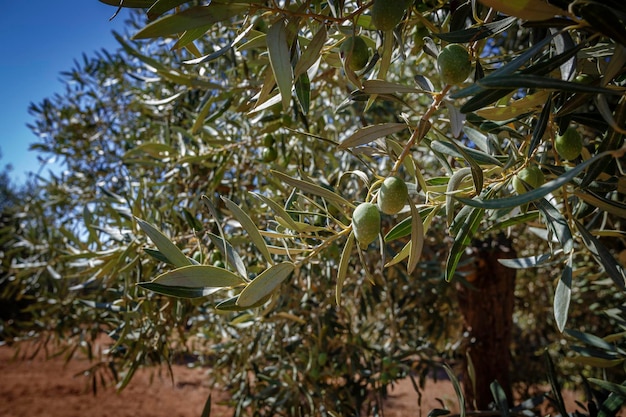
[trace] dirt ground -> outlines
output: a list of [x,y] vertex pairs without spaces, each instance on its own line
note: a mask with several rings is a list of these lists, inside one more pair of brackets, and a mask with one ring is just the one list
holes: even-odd
[[[83,358],[76,358],[66,363],[64,358],[45,359],[44,355],[40,354],[31,359],[24,359],[22,355],[15,357],[16,349],[0,345],[0,417],[29,417],[34,416],[55,417],[199,417],[211,391],[205,382],[207,378],[203,369],[191,369],[184,366],[174,366],[174,384],[164,371],[160,376],[152,370],[139,370],[127,388],[118,393],[113,389],[99,389],[95,397],[82,371],[89,367],[89,362]],[[418,397],[408,379],[395,386],[387,402],[385,412],[385,417],[425,416],[434,408],[441,408],[441,400],[450,410],[457,411],[453,386],[448,381],[428,382],[422,400],[422,408],[418,407]],[[218,403],[228,398],[226,393],[218,391],[212,393],[211,417],[233,416],[233,409]],[[572,393],[568,398],[569,407],[575,407]]]

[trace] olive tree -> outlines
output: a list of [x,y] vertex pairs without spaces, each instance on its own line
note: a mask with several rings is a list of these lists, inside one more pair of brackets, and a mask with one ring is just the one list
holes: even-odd
[[[405,375],[416,379],[416,389],[433,364],[463,360],[468,407],[486,408],[492,374],[488,374],[471,348],[487,342],[471,334],[484,311],[502,327],[492,335],[507,352],[513,326],[514,278],[523,279],[517,324],[527,334],[541,321],[577,340],[571,362],[623,370],[623,348],[589,333],[616,331],[623,325],[624,269],[616,259],[622,250],[624,134],[625,7],[619,2],[530,2],[517,10],[502,2],[314,1],[213,1],[209,3],[136,0],[120,4],[146,10],[131,23],[132,41],[119,36],[120,54],[100,57],[66,76],[75,79],[66,95],[32,108],[42,142],[37,149],[63,156],[68,172],[45,187],[46,210],[59,209],[68,223],[51,221],[60,235],[49,236],[58,255],[24,269],[67,274],[61,284],[68,326],[60,328],[82,338],[86,333],[80,322],[90,322],[93,337],[104,328],[115,341],[109,352],[123,365],[120,386],[127,384],[137,366],[156,362],[171,363],[179,352],[192,352],[215,369],[214,377],[230,389],[237,415],[249,409],[261,415],[286,415],[379,413],[387,386]],[[500,385],[492,385],[497,402],[510,395],[511,384],[498,377]],[[551,314],[532,308],[549,291]],[[509,362],[506,354],[492,361],[506,377]],[[596,379],[597,386],[620,390],[605,380]],[[535,348],[557,340],[537,341]],[[462,342],[464,327],[471,336]],[[465,342],[467,356],[457,347]]]

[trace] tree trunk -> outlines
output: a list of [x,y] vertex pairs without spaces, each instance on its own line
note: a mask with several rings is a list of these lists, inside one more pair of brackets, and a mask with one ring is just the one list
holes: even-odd
[[[514,303],[515,271],[500,264],[497,259],[516,257],[510,241],[502,236],[474,243],[471,261],[464,268],[467,274],[466,278],[472,287],[458,283],[458,297],[460,309],[463,315],[466,336],[464,372],[464,392],[468,406],[485,411],[493,400],[489,385],[495,380],[502,386],[510,404],[512,404],[512,393],[510,377],[510,348],[512,325],[512,318]],[[468,371],[471,364],[476,374],[473,382]]]

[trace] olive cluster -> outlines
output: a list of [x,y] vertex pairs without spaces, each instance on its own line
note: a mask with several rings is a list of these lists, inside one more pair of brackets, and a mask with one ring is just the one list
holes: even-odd
[[408,189],[405,182],[401,179],[394,176],[386,178],[382,183],[378,192],[376,203],[366,202],[359,204],[355,209],[352,216],[352,226],[355,237],[361,248],[365,248],[376,239],[380,231],[381,221],[380,213],[392,215],[401,211],[404,207],[408,198]]

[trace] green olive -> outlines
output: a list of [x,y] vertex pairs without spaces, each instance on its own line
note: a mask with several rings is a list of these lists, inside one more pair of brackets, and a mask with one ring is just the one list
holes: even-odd
[[437,58],[437,63],[440,76],[443,83],[454,85],[460,84],[467,79],[471,72],[471,63],[469,54],[466,48],[459,44],[449,44],[440,52]]
[[265,147],[262,152],[262,160],[267,163],[272,162],[277,159],[278,153],[275,147],[271,146],[272,147]]
[[540,186],[545,182],[545,178],[543,173],[538,166],[534,165],[530,165],[519,172],[514,176],[513,181],[513,187],[518,194],[522,194],[528,191],[524,183],[526,183],[532,188],[536,188]]
[[264,136],[263,141],[263,145],[267,147],[272,147],[275,143],[275,139],[273,135],[272,134],[268,134]]
[[560,157],[569,161],[576,159],[581,153],[583,146],[583,141],[582,137],[576,128],[570,127],[561,135],[557,135],[555,142],[555,148]]
[[369,49],[364,39],[359,36],[353,36],[346,39],[341,45],[340,50],[342,58],[347,61],[348,67],[354,71],[358,71],[364,68],[367,64],[369,60]]
[[409,2],[405,0],[374,0],[374,2],[371,14],[371,23],[377,30],[386,31],[394,29],[401,21],[408,6]]
[[380,211],[386,214],[396,214],[405,206],[408,196],[408,190],[404,181],[397,177],[388,177],[383,182],[380,188],[377,200],[377,204]]
[[353,213],[352,220],[352,225],[356,240],[357,240],[361,248],[365,248],[376,239],[380,232],[381,220],[380,213],[376,205],[369,203],[362,203],[357,206]]

